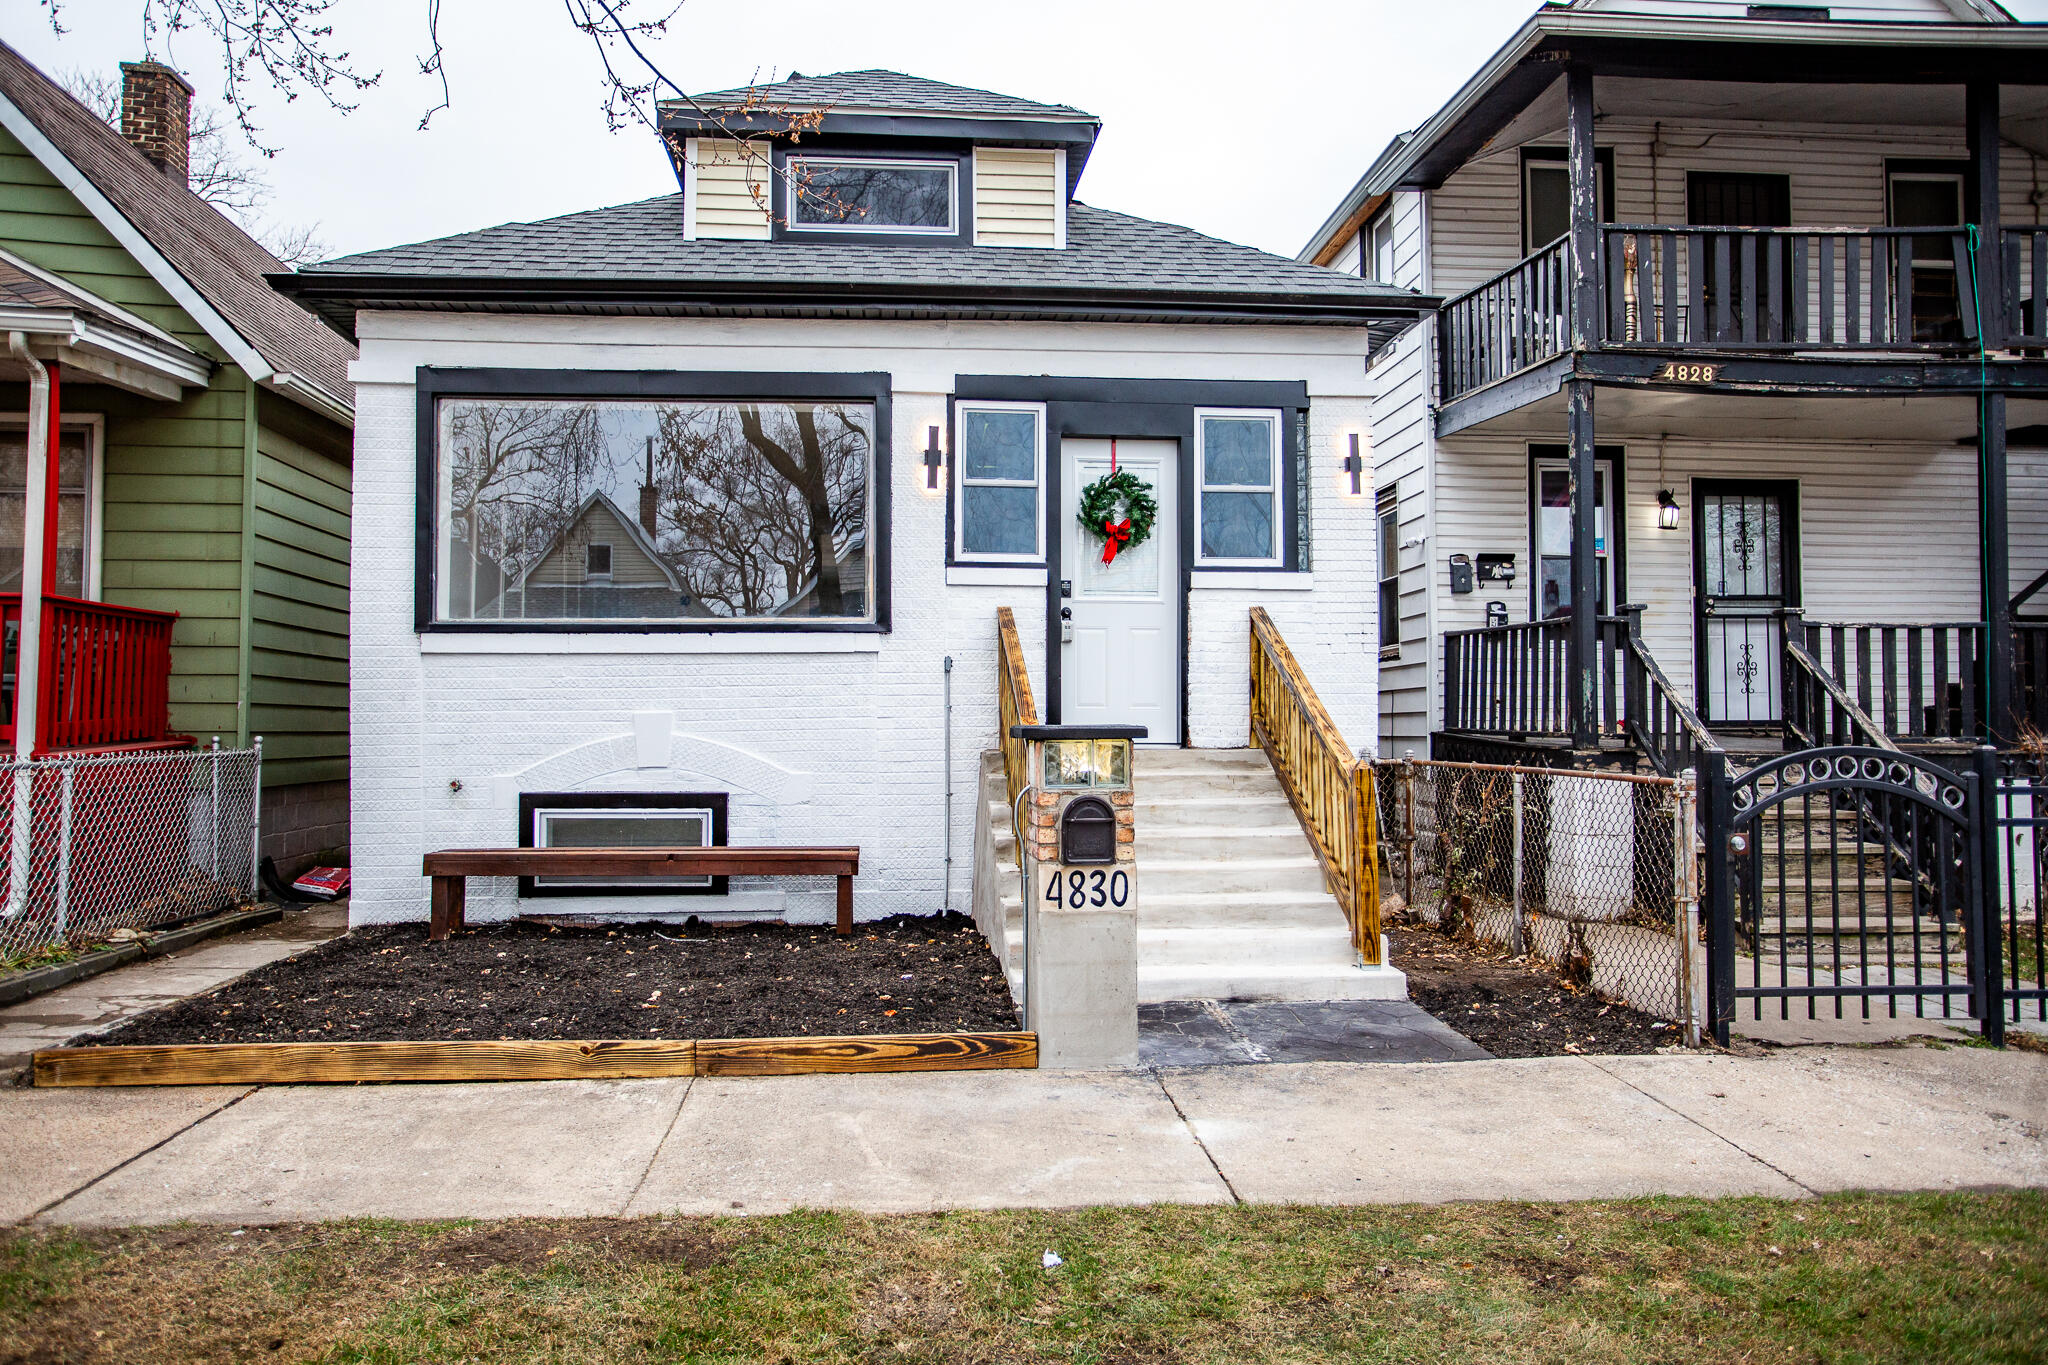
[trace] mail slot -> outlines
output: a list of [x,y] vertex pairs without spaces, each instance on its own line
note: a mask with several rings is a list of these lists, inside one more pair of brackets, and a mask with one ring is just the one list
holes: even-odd
[[1090,796],[1071,800],[1061,816],[1059,836],[1061,865],[1113,864],[1116,859],[1116,818],[1109,804],[1100,798]]

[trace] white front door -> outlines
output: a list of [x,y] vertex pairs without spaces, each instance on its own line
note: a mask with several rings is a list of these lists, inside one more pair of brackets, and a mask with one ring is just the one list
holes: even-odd
[[1081,490],[1111,471],[1112,444],[1109,440],[1067,438],[1062,441],[1061,575],[1071,590],[1059,603],[1073,615],[1061,624],[1061,720],[1068,724],[1134,724],[1148,726],[1148,744],[1180,744],[1178,499],[1178,445],[1174,441],[1118,440],[1115,444],[1115,465],[1149,483],[1159,508],[1151,534],[1141,545],[1122,549],[1105,565],[1102,538],[1085,530],[1077,520]]

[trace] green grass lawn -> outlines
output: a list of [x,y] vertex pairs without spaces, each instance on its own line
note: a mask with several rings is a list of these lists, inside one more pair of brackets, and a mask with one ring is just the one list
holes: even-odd
[[[2041,1361],[2048,1358],[2048,1193],[1838,1197],[1810,1203],[1688,1200],[1351,1208],[1164,1208],[883,1217],[806,1213],[774,1218],[339,1224],[0,1234],[0,1361],[405,1361],[1057,1362],[1786,1361]],[[1042,1268],[1048,1248],[1065,1264]]]

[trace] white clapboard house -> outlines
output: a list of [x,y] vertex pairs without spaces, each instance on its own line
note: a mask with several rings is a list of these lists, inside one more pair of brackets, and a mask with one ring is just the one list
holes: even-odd
[[1698,751],[1879,740],[1938,752],[2048,727],[2048,357],[2048,33],[1980,0],[1810,5],[1577,0],[1543,6],[1434,114],[1383,152],[1302,252],[1301,260],[1443,298],[1433,318],[1382,347],[1372,364],[1372,448],[1381,553],[1380,742],[1389,752],[1688,767]]
[[[1042,723],[1142,724],[1140,857],[1148,993],[1359,994],[1345,922],[1263,756],[1246,754],[1251,618],[1263,606],[1354,750],[1378,734],[1373,502],[1357,461],[1373,395],[1363,359],[1434,305],[1409,286],[1370,282],[1081,203],[1074,197],[1100,124],[1080,111],[877,70],[805,77],[663,107],[661,147],[678,170],[679,194],[348,257],[276,281],[360,345],[352,634],[356,920],[424,918],[421,852],[444,847],[701,842],[860,846],[859,915],[966,909],[979,898],[997,936],[1017,880],[999,749],[999,673],[1025,686]],[[832,890],[738,878],[715,886],[531,886],[548,913],[830,916]],[[1151,535],[1107,562],[1077,498],[1114,463],[1150,485],[1159,508]],[[520,914],[536,905],[511,880],[475,884],[472,917]],[[1257,890],[1270,916],[1232,914],[1218,890]],[[1016,656],[1004,671],[1002,610],[1015,621]]]

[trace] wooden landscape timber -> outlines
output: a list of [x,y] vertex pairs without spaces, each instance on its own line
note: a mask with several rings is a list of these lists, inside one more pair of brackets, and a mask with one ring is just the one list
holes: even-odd
[[33,1082],[40,1087],[237,1084],[299,1084],[651,1078],[708,1075],[744,1076],[1036,1068],[1038,1036],[1030,1031],[695,1040],[499,1040],[206,1044],[56,1048],[33,1054]]

